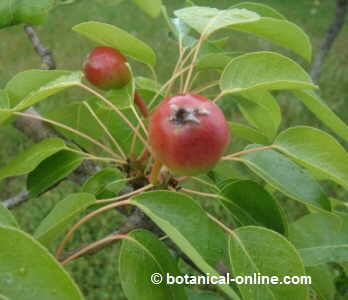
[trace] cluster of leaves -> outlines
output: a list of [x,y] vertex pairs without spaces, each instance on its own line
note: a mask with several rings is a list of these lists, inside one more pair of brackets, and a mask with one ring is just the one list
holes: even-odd
[[[334,299],[335,289],[329,263],[336,263],[346,267],[348,260],[348,214],[340,200],[330,198],[319,184],[320,180],[328,180],[348,189],[348,154],[335,138],[321,130],[306,126],[293,127],[279,133],[282,116],[277,100],[271,92],[275,90],[289,90],[335,134],[348,143],[348,126],[333,113],[315,91],[317,87],[306,72],[298,63],[278,53],[265,51],[249,53],[230,52],[217,42],[208,39],[218,30],[227,29],[250,33],[291,50],[309,62],[311,58],[311,44],[306,34],[297,26],[269,7],[253,3],[243,3],[225,10],[192,6],[175,11],[175,18],[170,18],[163,6],[162,11],[183,52],[197,53],[193,71],[218,70],[220,94],[217,103],[222,95],[237,104],[247,124],[230,121],[232,137],[251,143],[243,151],[229,155],[209,174],[187,180],[175,187],[183,192],[167,189],[149,191],[130,197],[126,204],[139,208],[160,228],[203,273],[218,274],[219,266],[225,265],[233,275],[249,275],[256,273],[272,276],[312,275],[313,285],[240,285],[237,289],[228,285],[219,285],[221,293],[232,299],[309,299],[310,289],[321,299]],[[35,299],[39,294],[42,299],[83,299],[82,294],[69,276],[48,250],[67,229],[74,218],[87,209],[104,210],[104,202],[117,206],[118,195],[134,177],[147,175],[145,166],[142,174],[131,173],[123,166],[142,153],[146,144],[146,129],[134,106],[133,97],[135,89],[142,95],[150,109],[154,108],[170,83],[161,84],[153,78],[136,77],[123,89],[102,94],[84,85],[80,71],[49,71],[33,70],[17,74],[0,93],[0,122],[8,122],[19,116],[28,116],[23,111],[54,94],[71,87],[80,87],[92,93],[89,99],[70,104],[47,114],[42,120],[51,124],[72,143],[56,138],[47,139],[31,147],[15,158],[0,170],[0,179],[27,174],[27,187],[30,197],[36,197],[65,178],[85,160],[101,161],[109,164],[86,181],[80,193],[69,195],[59,202],[31,236],[19,229],[16,221],[8,210],[0,205],[0,293],[4,299]],[[164,242],[151,232],[142,229],[131,232],[123,238],[119,259],[122,284],[128,299],[195,299],[204,296],[187,293],[183,286],[153,285],[149,280],[152,273],[181,274],[176,261]],[[118,27],[98,22],[86,22],[73,27],[75,31],[100,44],[117,48],[126,55],[153,68],[157,62],[155,52],[147,45]],[[278,192],[306,207],[306,215],[290,223],[277,197]],[[206,211],[189,193],[199,194],[198,200],[208,198],[223,209],[233,230],[228,228]],[[193,182],[199,182],[200,190],[207,189],[207,193],[196,192],[186,188]],[[247,167],[247,173],[239,174],[236,164]]]

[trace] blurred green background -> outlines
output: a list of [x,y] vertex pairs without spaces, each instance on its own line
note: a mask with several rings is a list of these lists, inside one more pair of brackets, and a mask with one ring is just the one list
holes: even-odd
[[[93,20],[110,23],[121,27],[153,47],[157,53],[158,63],[156,68],[161,82],[165,82],[170,75],[176,60],[178,51],[174,42],[168,39],[168,31],[165,21],[160,17],[154,21],[130,1],[106,0],[77,0],[70,4],[57,7],[43,25],[37,28],[38,33],[44,44],[50,47],[54,54],[58,68],[71,70],[80,69],[85,56],[95,44],[79,36],[70,29],[73,25],[86,21]],[[122,293],[117,268],[117,244],[91,257],[82,258],[67,266],[89,300],[125,299]],[[348,22],[347,22],[325,63],[320,83],[322,97],[329,105],[345,122],[348,118]],[[335,0],[253,0],[273,7],[304,29],[310,35],[315,51],[321,43],[335,10]],[[18,72],[40,67],[40,59],[34,52],[31,44],[24,33],[21,25],[0,31],[0,89],[4,86],[8,80]],[[50,210],[55,203],[71,192],[79,190],[77,185],[67,181],[39,198],[30,201],[13,210],[23,228],[31,233],[42,219]],[[69,246],[74,247],[102,237],[118,226],[122,219],[116,213],[110,212],[83,227]],[[27,148],[32,142],[11,126],[0,126],[0,166],[4,165],[9,158]],[[323,126],[300,103],[285,94],[280,97],[283,115],[283,128],[297,124],[309,124],[316,127]],[[261,49],[276,49],[296,59],[308,69],[308,65],[297,57],[271,44],[244,34],[230,32],[229,47],[231,51],[253,51]],[[49,111],[68,102],[83,99],[85,95],[73,89],[51,98],[38,108],[43,111]],[[11,178],[0,182],[0,200],[6,199],[21,191],[25,183],[25,177],[21,178]],[[226,0],[194,0],[196,4],[221,8],[225,8],[242,1]],[[185,0],[163,0],[170,12],[185,5]],[[149,75],[147,70],[139,64],[131,62],[137,75]],[[339,197],[347,197],[341,189],[333,192]]]

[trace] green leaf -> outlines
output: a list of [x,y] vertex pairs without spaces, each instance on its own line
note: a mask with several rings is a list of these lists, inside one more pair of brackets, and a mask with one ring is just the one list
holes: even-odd
[[189,300],[222,300],[224,299],[220,296],[214,293],[210,292],[197,292],[196,290],[190,289],[187,288],[186,290],[188,297]]
[[0,300],[11,300],[9,298],[2,295],[0,295]]
[[19,226],[16,219],[12,213],[0,202],[0,225],[5,226],[19,227]]
[[261,133],[255,129],[247,126],[243,124],[234,122],[229,122],[230,130],[231,128],[231,133],[232,137],[238,137],[242,139],[244,139],[252,143],[263,144],[268,144],[269,142],[268,138]]
[[[123,289],[126,295],[128,300],[135,300],[139,299],[146,300],[163,300],[161,299],[183,300],[187,299],[183,286],[177,285],[170,285],[165,283],[165,277],[167,273],[173,276],[177,276],[180,274],[178,268],[174,259],[166,247],[155,235],[148,231],[144,230],[131,231],[127,238],[123,239],[119,259],[119,271]],[[155,285],[150,280],[153,273],[158,273],[163,276],[163,280],[161,284]]]
[[336,289],[334,282],[334,277],[329,268],[327,265],[317,265],[319,266],[308,267],[306,268],[306,272],[310,277],[311,275],[312,285],[313,287],[316,292],[320,297],[320,299],[327,300],[333,300],[335,299]]
[[176,10],[174,13],[178,18],[201,34],[208,36],[218,30],[229,26],[233,24],[237,24],[256,21],[260,18],[256,13],[249,11],[245,9],[236,9],[220,10],[215,8],[194,6]]
[[241,3],[240,3],[231,7],[232,8],[244,8],[257,13],[261,16],[264,17],[268,17],[285,20],[286,18],[281,14],[277,11],[271,7],[264,4],[257,3],[253,2],[243,2]]
[[235,24],[229,28],[243,32],[254,34],[259,37],[272,42],[289,49],[298,54],[304,58],[309,62],[311,61],[312,53],[312,48],[310,40],[308,36],[300,27],[293,23],[288,21],[274,18],[265,17],[261,17],[260,19],[254,22],[247,23],[241,24]]
[[73,172],[74,170],[78,168],[83,161],[85,157],[79,154],[66,150],[62,150],[47,158],[43,161],[28,175],[27,182],[27,189],[29,192],[29,197],[34,197],[38,196]]
[[348,154],[345,150],[333,137],[318,129],[305,126],[298,126],[296,127],[290,128],[280,134],[277,138],[274,143],[277,148],[278,149],[286,154],[315,173],[318,173],[321,177],[330,179],[343,186],[348,189]]
[[10,100],[11,107],[16,111],[23,110],[37,103],[42,100],[67,88],[78,85],[81,81],[82,76],[82,72],[76,72],[57,70],[33,70],[29,71],[26,71],[19,73],[8,82],[5,88]]
[[137,39],[125,31],[115,26],[109,24],[98,22],[92,21],[79,24],[73,27],[73,30],[100,44],[112,47],[117,49],[126,55],[146,64],[152,65],[156,65],[156,56],[153,50],[147,45],[143,42]]
[[314,91],[310,90],[304,90],[300,91],[294,91],[294,93],[305,106],[320,120],[329,128],[335,133],[348,142],[348,126],[332,111],[330,109],[323,101]]
[[158,17],[161,11],[162,1],[160,0],[133,0],[134,4],[135,3],[149,15],[154,18]]
[[168,12],[165,6],[163,4],[162,9],[162,13],[170,30],[170,31],[178,41],[181,41],[183,46],[186,47],[190,47],[195,43],[197,42],[197,39],[189,35],[191,28],[188,26],[178,18],[170,18],[168,14]]
[[342,222],[338,222],[337,216],[326,214],[309,214],[298,220],[289,227],[289,238],[299,251],[306,266],[314,266],[330,262],[348,262],[348,215],[340,214]]
[[243,52],[223,52],[219,53],[211,53],[203,56],[197,61],[196,65],[196,69],[199,70],[213,69],[222,70],[228,65],[232,58],[236,57],[243,54]]
[[94,194],[98,198],[107,190],[112,191],[116,195],[122,190],[126,183],[124,176],[119,169],[109,167],[101,170],[96,173],[87,180],[82,187],[82,191],[88,193]]
[[157,82],[152,79],[145,77],[139,76],[135,78],[135,82],[137,90],[145,90],[157,93],[160,91],[161,87],[161,85]]
[[0,180],[8,177],[22,175],[26,174],[30,172],[36,168],[42,161],[61,150],[65,148],[65,144],[63,140],[56,138],[50,138],[43,141],[30,147],[10,161],[6,166],[0,169]]
[[[110,144],[110,140],[96,120],[91,115],[91,114],[84,104],[80,102],[74,102],[45,114],[45,117],[64,124],[82,132],[106,145]],[[133,133],[127,124],[112,110],[96,99],[92,98],[90,100],[86,101],[91,107],[96,114],[108,129],[112,135],[126,153],[129,153],[131,148]],[[85,139],[69,131],[56,127],[55,129],[69,139],[75,142],[88,152],[100,151],[100,148],[96,149],[92,143]],[[136,118],[130,108],[122,108],[121,110],[130,121],[136,126],[137,124]],[[141,152],[141,144],[139,141],[136,145],[136,153]],[[111,100],[115,101],[116,99]]]
[[0,88],[0,109],[10,109],[10,102],[7,92],[5,90],[1,90]]
[[[278,276],[279,280],[282,280],[284,276],[300,276],[305,275],[304,266],[298,253],[294,247],[281,235],[268,229],[254,226],[237,228],[230,236],[229,243],[229,250],[231,269],[236,276],[249,276],[254,273],[259,273],[265,276]],[[257,284],[253,285],[248,284],[244,285],[239,285],[238,287],[244,299],[275,299],[283,300],[304,299],[309,299],[308,288],[306,285],[294,285],[280,284],[276,285],[266,284]]]
[[[255,173],[262,178],[273,187],[289,197],[318,209],[330,210],[331,206],[330,201],[324,193],[321,187],[312,177],[308,172],[283,155],[273,150],[263,150],[265,151],[254,152],[243,155],[239,158],[245,164]],[[246,148],[251,149],[257,148],[261,145],[251,145]]]
[[65,231],[73,219],[90,206],[96,201],[94,195],[86,193],[76,193],[68,196],[64,199],[59,202],[50,212],[40,224],[34,233],[34,237],[42,243],[43,245],[48,246]]
[[54,7],[55,1],[53,0],[38,0],[34,1],[18,0],[9,0],[5,1],[0,1],[0,29],[8,26],[20,24],[30,24],[34,25],[41,24],[46,18],[50,10]]
[[254,225],[263,226],[276,231],[282,234],[287,234],[287,224],[284,212],[275,198],[271,195],[259,184],[250,180],[241,180],[224,186],[221,193],[226,199],[221,201],[235,219],[239,226]]
[[70,276],[48,251],[30,236],[23,232],[11,227],[0,226],[0,258],[1,264],[0,291],[11,299],[22,300],[31,300],[38,299],[38,294],[40,299],[55,300],[69,299],[70,300],[80,300],[84,299],[76,284],[73,281]]
[[226,93],[241,92],[254,89],[272,90],[293,89],[317,88],[312,81],[309,75],[305,72],[303,68],[292,60],[286,57],[276,53],[263,51],[265,52],[258,52],[242,55],[232,59],[225,69],[220,80],[220,88]]
[[[222,229],[215,224],[206,214],[200,206],[188,196],[179,193],[166,191],[155,191],[143,193],[131,198],[130,203],[138,207],[148,215],[176,244],[202,271],[212,274],[217,274],[215,268],[223,261],[226,256],[225,250],[226,248],[226,237]],[[233,290],[226,285],[218,285],[222,290],[233,299],[240,299]]]
[[273,140],[278,130],[281,120],[281,115],[280,108],[276,100],[268,91],[260,90],[250,91],[244,92],[235,96],[236,101],[237,100],[239,109],[240,109],[243,115],[250,124],[257,128],[259,132],[267,137],[269,142]]

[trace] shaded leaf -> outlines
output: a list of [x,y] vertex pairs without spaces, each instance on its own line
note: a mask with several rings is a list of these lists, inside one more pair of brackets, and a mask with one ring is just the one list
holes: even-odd
[[320,299],[327,300],[333,300],[335,299],[336,289],[334,282],[334,277],[329,268],[327,265],[317,265],[319,266],[308,267],[306,268],[306,272],[310,277],[311,275],[312,285],[313,287],[316,292],[320,297]]
[[287,223],[284,211],[282,209],[276,199],[270,194],[259,184],[250,180],[241,180],[228,184],[224,184],[221,193],[226,199],[221,201],[235,219],[239,226],[254,225],[263,226],[276,231],[282,234],[287,234]]
[[[262,178],[273,187],[289,197],[318,209],[330,210],[331,206],[330,201],[324,193],[321,187],[311,176],[307,171],[296,164],[285,156],[273,150],[263,150],[265,151],[254,152],[246,154],[240,157],[240,160],[244,163],[254,172]],[[252,145],[247,147],[247,149],[257,148],[259,145]]]
[[[141,299],[146,300],[160,300],[164,299],[181,300],[187,299],[183,286],[177,285],[170,285],[165,283],[165,277],[167,273],[173,276],[180,275],[176,262],[166,247],[155,235],[148,231],[144,230],[135,230],[130,233],[127,238],[123,239],[119,259],[119,269],[123,289],[128,299],[133,300]],[[163,276],[163,282],[157,285],[150,282],[151,274],[158,273]]]
[[65,231],[73,219],[77,216],[96,201],[95,197],[91,194],[85,193],[76,193],[68,196],[57,204],[43,220],[38,227],[34,233],[34,237],[42,243],[43,245],[48,246]]
[[70,276],[48,251],[30,236],[23,232],[11,227],[0,226],[0,258],[1,264],[0,291],[11,299],[22,300],[33,300],[38,299],[38,294],[41,299],[54,300],[60,300],[64,299],[75,300],[80,300],[84,299],[76,284],[73,281]]
[[81,155],[67,150],[63,150],[58,152],[42,161],[28,176],[27,181],[27,189],[29,192],[29,197],[35,197],[39,195],[65,178],[81,165],[85,157]]
[[83,192],[94,194],[98,198],[107,190],[112,191],[114,196],[118,194],[122,189],[125,186],[126,182],[122,173],[119,169],[108,167],[110,168],[105,168],[99,171],[92,176],[88,178],[88,179],[84,184],[82,188]]
[[146,64],[152,65],[156,65],[156,56],[153,50],[147,45],[143,42],[134,37],[125,31],[115,26],[109,24],[98,22],[92,21],[79,24],[73,27],[73,30],[102,45],[109,46],[117,49],[126,55]]
[[30,172],[36,168],[42,161],[61,150],[65,148],[65,144],[63,140],[56,138],[50,138],[32,146],[24,151],[13,159],[4,167],[0,169],[0,180],[8,177],[22,175],[26,174]]

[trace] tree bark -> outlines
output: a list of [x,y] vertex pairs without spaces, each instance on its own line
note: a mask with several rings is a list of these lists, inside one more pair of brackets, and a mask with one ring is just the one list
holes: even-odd
[[331,24],[328,29],[324,40],[320,47],[320,48],[316,55],[311,68],[311,76],[315,83],[319,81],[322,69],[325,59],[329,53],[330,49],[331,49],[334,42],[342,29],[345,22],[346,17],[348,10],[348,0],[336,0],[336,11]]

